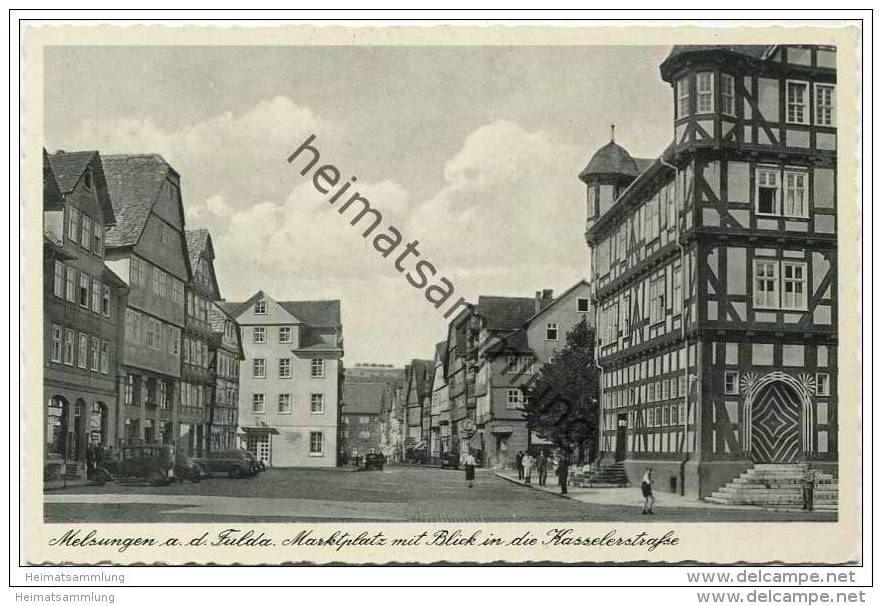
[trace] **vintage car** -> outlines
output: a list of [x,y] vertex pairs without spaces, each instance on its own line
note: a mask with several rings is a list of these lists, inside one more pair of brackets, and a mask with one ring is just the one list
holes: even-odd
[[440,468],[447,468],[458,469],[459,465],[459,457],[458,453],[446,452],[441,455],[440,460]]
[[380,453],[367,453],[364,458],[364,469],[375,469],[382,470],[384,466],[385,462],[385,456]]
[[239,478],[255,475],[260,470],[257,461],[253,454],[245,450],[236,449],[211,452],[205,457],[194,460],[200,467],[205,475],[218,474],[226,474],[232,478]]
[[178,452],[175,457],[175,474],[176,478],[180,483],[188,480],[194,483],[200,482],[204,474],[201,465],[198,464],[195,459],[189,456],[184,453]]
[[141,444],[120,447],[118,456],[111,456],[103,458],[99,466],[93,473],[91,477],[92,482],[98,485],[102,485],[109,481],[121,482],[126,481],[147,481],[156,486],[166,486],[175,480],[175,451],[174,446],[165,444]]

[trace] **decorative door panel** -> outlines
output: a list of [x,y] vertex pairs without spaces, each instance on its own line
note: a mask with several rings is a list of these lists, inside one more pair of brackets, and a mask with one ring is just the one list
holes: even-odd
[[775,381],[762,388],[753,404],[751,418],[752,427],[751,458],[755,463],[768,463],[791,464],[799,462],[800,452],[800,400],[795,391],[783,382]]

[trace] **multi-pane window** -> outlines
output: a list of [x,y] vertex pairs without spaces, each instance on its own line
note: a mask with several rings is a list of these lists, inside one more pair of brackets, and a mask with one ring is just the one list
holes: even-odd
[[88,308],[89,304],[90,277],[84,273],[80,273],[80,282],[78,299],[79,305]]
[[265,300],[260,300],[255,303],[254,310],[254,314],[265,315],[267,312],[267,305]]
[[310,432],[310,455],[319,455],[323,454],[323,436],[322,432]]
[[62,329],[56,325],[52,325],[52,339],[50,353],[50,359],[54,362],[61,362],[62,338]]
[[631,307],[631,298],[629,294],[625,294],[622,299],[621,312],[621,329],[624,337],[629,339],[630,333]]
[[508,374],[518,374],[520,367],[520,356],[516,355],[507,355],[507,363],[505,372]]
[[291,401],[291,395],[286,393],[284,394],[279,394],[278,399],[278,413],[283,414],[289,414],[292,412]]
[[320,414],[324,413],[324,403],[323,394],[319,393],[312,393],[310,401],[310,412],[313,414]]
[[88,336],[80,332],[78,343],[78,351],[77,366],[84,369],[87,368],[88,350]]
[[137,285],[142,286],[144,282],[144,262],[137,257],[133,256],[130,261],[131,283]]
[[806,308],[806,265],[803,263],[789,262],[782,262],[781,266],[782,272],[782,307],[786,309],[795,309],[802,310]]
[[102,287],[101,306],[101,313],[106,316],[110,317],[110,289],[107,285]]
[[779,170],[776,168],[757,168],[756,173],[757,200],[756,205],[756,213],[762,214],[779,215],[779,197],[780,191],[779,178]]
[[815,84],[815,124],[822,126],[834,126],[835,122],[835,88],[833,85],[821,84]]
[[74,341],[75,337],[74,331],[70,330],[64,330],[64,363],[67,365],[74,365],[74,349],[75,345]]
[[181,333],[180,328],[169,325],[168,328],[168,354],[177,355],[180,353],[180,343]]
[[93,337],[90,337],[90,361],[91,359],[90,368],[91,370],[97,372],[99,369],[99,340]]
[[102,285],[99,280],[96,279],[92,281],[91,287],[91,310],[97,313],[100,312],[101,306],[101,293]]
[[279,327],[278,334],[278,338],[280,343],[291,343],[292,339],[292,327],[288,326]]
[[808,173],[804,171],[790,170],[784,170],[784,196],[783,215],[791,217],[808,217],[808,203],[807,199],[808,193],[807,181]]
[[779,304],[778,279],[778,263],[775,261],[754,261],[754,306],[764,308],[777,308]]
[[60,261],[56,260],[54,264],[54,273],[53,292],[55,296],[62,297],[64,296],[64,264]]
[[80,211],[76,208],[72,206],[68,206],[67,237],[75,242],[79,241],[79,229]]
[[102,374],[109,374],[109,343],[105,341],[101,341],[100,358],[100,366]]
[[66,299],[71,302],[76,302],[76,269],[69,267],[67,267],[65,282],[66,292]]
[[253,343],[266,343],[266,327],[258,326],[253,328]]
[[517,409],[522,407],[523,397],[522,390],[514,388],[516,389],[507,389],[507,396],[506,405],[508,409]]
[[281,358],[278,362],[278,374],[279,378],[291,378],[291,358]]
[[787,122],[795,124],[808,124],[808,86],[807,82],[788,81],[786,86],[787,94]]
[[735,92],[734,77],[727,74],[722,74],[720,83],[721,87],[721,113],[733,116],[735,115]]
[[713,72],[701,72],[697,74],[697,113],[710,113],[714,111],[713,94]]
[[183,302],[184,296],[184,287],[183,282],[172,277],[171,279],[172,283],[172,300],[177,303]]
[[677,81],[677,117],[680,118],[689,115],[690,111],[689,104],[689,84],[688,77],[684,77]]
[[682,272],[680,266],[674,266],[672,273],[672,305],[674,315],[681,313],[682,309]]
[[310,376],[314,378],[320,378],[324,377],[324,360],[320,358],[315,358],[311,360],[310,371]]
[[830,396],[830,377],[828,373],[816,373],[816,395],[821,396]]
[[654,278],[650,282],[650,323],[662,322],[665,318],[665,273],[661,272]]
[[589,298],[577,298],[577,312],[583,313],[589,311]]
[[102,256],[104,252],[104,227],[101,225],[96,223],[94,226],[93,251],[96,255]]
[[554,341],[558,340],[558,323],[546,323],[546,340],[550,341]]
[[725,371],[724,376],[724,393],[727,395],[739,395],[739,371]]
[[252,395],[252,413],[265,413],[265,398],[264,394],[260,393],[256,393]]
[[82,216],[82,227],[81,232],[80,245],[90,251],[92,247],[92,221],[90,217],[84,214]]
[[253,361],[252,370],[252,374],[253,378],[266,378],[266,368],[265,359],[259,358],[255,358]]

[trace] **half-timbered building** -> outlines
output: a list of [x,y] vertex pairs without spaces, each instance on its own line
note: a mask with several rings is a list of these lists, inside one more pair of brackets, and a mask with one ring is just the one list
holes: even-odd
[[805,460],[835,474],[837,457],[836,50],[828,46],[677,46],[661,65],[661,77],[672,86],[674,142],[655,160],[633,158],[614,141],[598,150],[580,177],[587,187],[587,241],[592,250],[593,297],[597,316],[597,358],[602,369],[601,448],[605,460],[623,462],[632,483],[638,483],[645,467],[652,467],[660,487],[703,498],[757,463],[793,464]]

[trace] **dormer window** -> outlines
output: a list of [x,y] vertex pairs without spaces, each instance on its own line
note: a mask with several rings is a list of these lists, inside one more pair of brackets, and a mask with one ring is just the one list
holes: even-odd
[[713,72],[702,72],[697,74],[697,113],[712,113],[714,109],[713,80]]
[[255,303],[254,309],[254,313],[258,315],[265,315],[267,312],[266,300],[260,300]]
[[92,192],[93,184],[93,176],[91,168],[86,168],[83,180],[85,189]]

